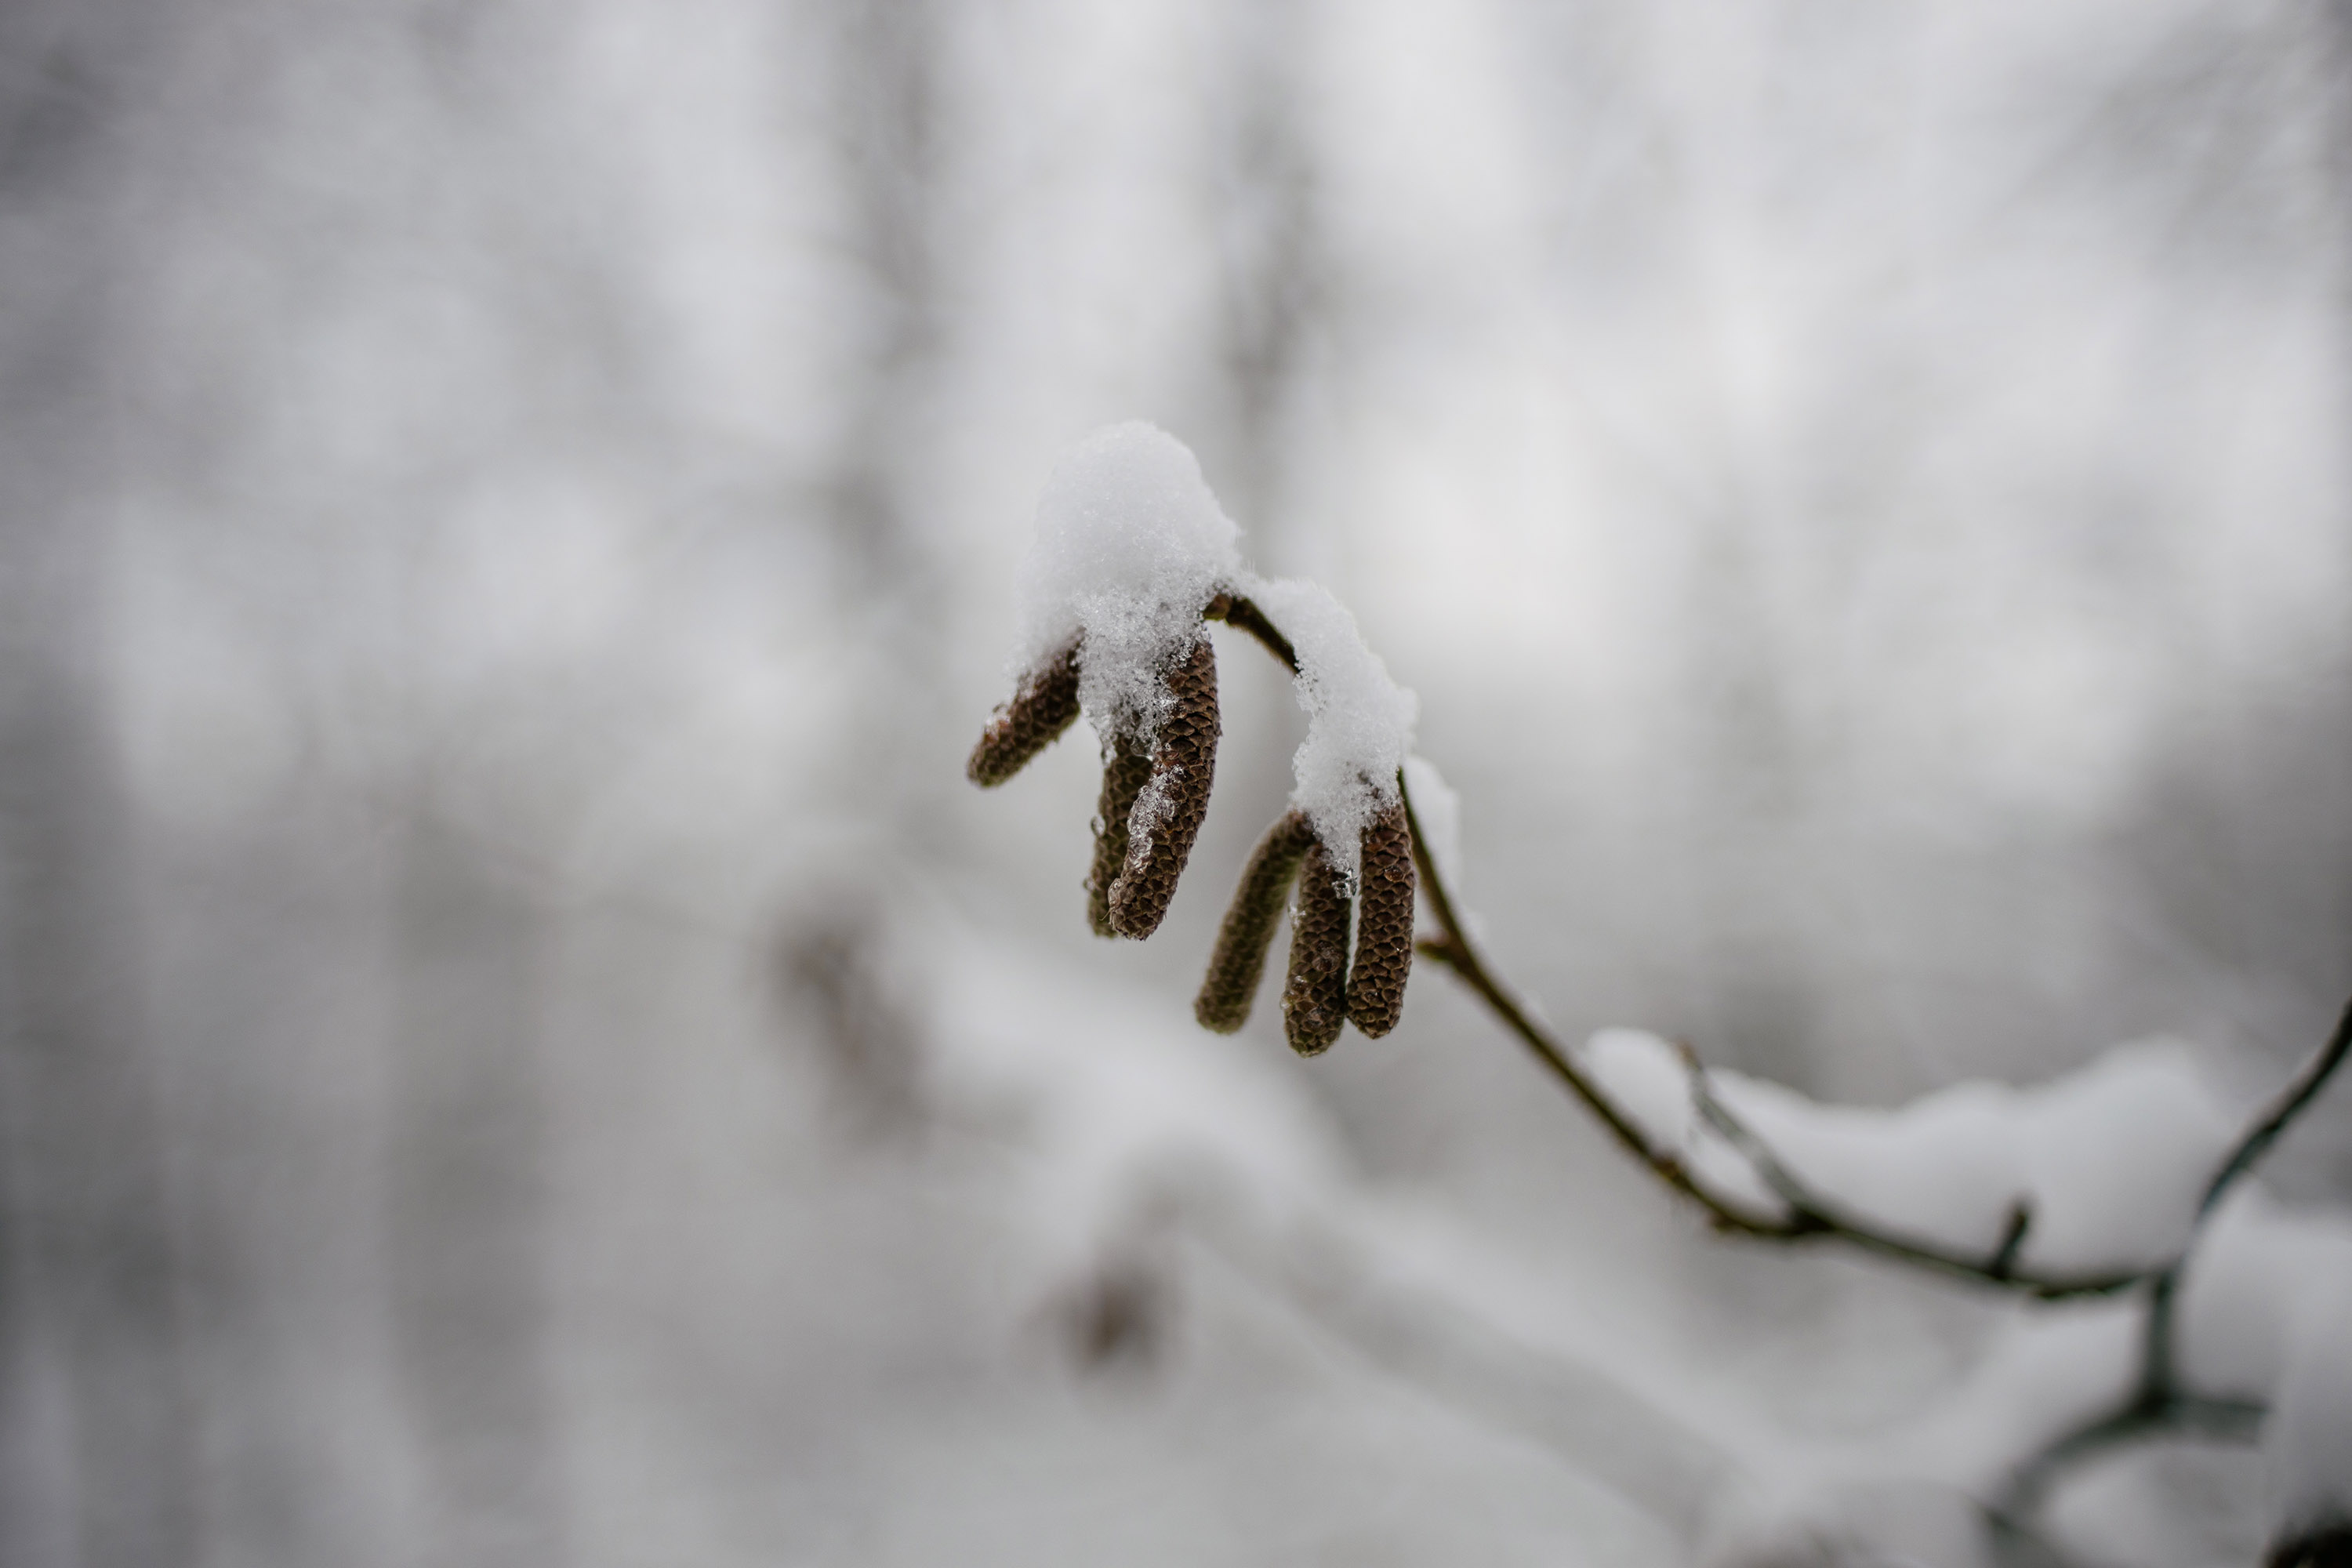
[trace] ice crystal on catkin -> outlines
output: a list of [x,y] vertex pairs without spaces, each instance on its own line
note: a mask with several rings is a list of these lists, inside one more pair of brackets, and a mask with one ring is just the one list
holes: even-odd
[[1152,760],[1150,753],[1125,741],[1113,741],[1106,745],[1103,782],[1095,823],[1095,856],[1087,883],[1089,924],[1097,935],[1107,938],[1118,935],[1112,915],[1112,893],[1129,858],[1130,817],[1152,773]]
[[1313,839],[1312,827],[1305,815],[1293,810],[1272,826],[1255,847],[1223,920],[1194,1009],[1200,1025],[1214,1032],[1231,1034],[1241,1028],[1250,1015],[1275,930],[1294,877]]
[[1319,839],[1309,847],[1300,868],[1288,971],[1283,1002],[1286,1039],[1302,1057],[1320,1054],[1336,1040],[1345,1021],[1349,906],[1345,875]]
[[1398,1022],[1413,952],[1415,876],[1412,838],[1403,805],[1400,803],[1382,813],[1365,830],[1361,840],[1355,955],[1347,988],[1347,1016],[1364,1035],[1376,1038],[1391,1031]]
[[1152,734],[1150,775],[1131,808],[1127,851],[1122,870],[1110,893],[1110,921],[1118,934],[1140,939],[1150,936],[1163,918],[1205,813],[1213,781],[1220,727],[1213,649],[1205,634],[1196,633],[1197,639],[1187,657],[1164,679],[1170,707]]

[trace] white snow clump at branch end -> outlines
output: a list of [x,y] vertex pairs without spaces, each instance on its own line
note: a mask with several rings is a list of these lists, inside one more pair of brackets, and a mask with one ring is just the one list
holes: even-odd
[[1244,590],[1290,639],[1300,662],[1296,692],[1308,721],[1307,735],[1293,759],[1296,785],[1291,804],[1308,816],[1327,850],[1352,882],[1359,871],[1360,831],[1399,799],[1397,774],[1410,752],[1419,704],[1414,695],[1392,682],[1382,661],[1363,642],[1352,615],[1324,588],[1309,582],[1283,580],[1249,582]]
[[1363,642],[1351,615],[1322,587],[1305,582],[1261,580],[1240,564],[1238,527],[1222,510],[1189,447],[1149,422],[1134,421],[1097,429],[1058,460],[1040,499],[1035,539],[1023,570],[1024,624],[1014,674],[1027,673],[1082,635],[1080,703],[1102,736],[1149,742],[1167,708],[1164,677],[1204,635],[1201,611],[1221,590],[1250,597],[1291,642],[1301,665],[1294,688],[1309,726],[1295,761],[1294,806],[1308,815],[1328,849],[1350,879],[1357,875],[1361,829],[1398,799],[1397,773],[1409,754],[1419,704]]
[[1237,526],[1223,511],[1190,449],[1149,422],[1132,421],[1099,429],[1069,449],[1055,465],[1040,499],[1035,538],[1022,572],[1024,621],[1015,675],[1035,668],[1083,633],[1080,704],[1102,734],[1149,742],[1166,709],[1163,678],[1203,636],[1200,608],[1240,571]]

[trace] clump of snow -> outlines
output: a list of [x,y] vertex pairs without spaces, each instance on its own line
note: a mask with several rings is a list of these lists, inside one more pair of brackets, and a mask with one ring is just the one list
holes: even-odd
[[2352,1524],[2352,1279],[2338,1269],[2305,1279],[2263,1440],[2278,1536],[2304,1535],[2322,1527]]
[[1638,1131],[1651,1153],[1677,1161],[1706,1191],[1761,1218],[1778,1215],[1785,1207],[1748,1162],[1704,1121],[1697,1109],[1689,1058],[1680,1047],[1647,1031],[1622,1027],[1604,1029],[1594,1034],[1579,1055],[1580,1064]]
[[2273,1200],[2254,1180],[2240,1182],[2208,1221],[2182,1282],[2179,1310],[2181,1363],[2187,1377],[2200,1392],[2263,1401],[2284,1376],[2284,1360],[2299,1332],[2297,1321],[2315,1289],[2324,1296],[2336,1280],[2352,1279],[2352,1224],[2340,1211],[2294,1210]]
[[[1022,574],[1025,619],[1015,674],[1028,671],[1082,637],[1080,702],[1102,735],[1149,742],[1171,703],[1164,678],[1204,635],[1200,612],[1218,592],[1229,589],[1252,598],[1291,642],[1300,660],[1295,692],[1308,719],[1307,735],[1293,762],[1297,786],[1293,797],[1350,879],[1357,875],[1361,829],[1398,799],[1396,773],[1408,756],[1418,704],[1364,644],[1351,615],[1325,590],[1309,583],[1260,580],[1240,565],[1237,526],[1223,511],[1187,447],[1153,425],[1135,420],[1098,430],[1071,448],[1055,466],[1039,503],[1035,540]],[[1451,795],[1436,780],[1431,802]]]
[[1693,1100],[1687,1062],[1676,1046],[1652,1033],[1640,1029],[1618,1027],[1602,1029],[1591,1036],[1580,1056],[1585,1068],[1643,1134],[1653,1152],[1681,1154],[1690,1147],[1699,1130]]
[[[2206,1182],[2236,1133],[2236,1118],[2213,1096],[2184,1043],[2158,1039],[2116,1047],[2077,1073],[2030,1089],[1975,1081],[1951,1086],[1893,1110],[1820,1104],[1782,1087],[1727,1070],[1707,1075],[1714,1095],[1819,1199],[1853,1217],[1991,1258],[2020,1204],[2032,1217],[2018,1265],[2056,1271],[2137,1268],[2167,1261],[2184,1244]],[[1596,1035],[1582,1053],[1587,1067],[1643,1131],[1654,1152],[1675,1156],[1720,1196],[1752,1203],[1759,1173],[1695,1109],[1691,1068],[1679,1047],[1643,1031],[1613,1028]]]
[[1240,569],[1237,526],[1223,511],[1189,447],[1149,422],[1132,421],[1099,429],[1066,452],[1056,464],[1040,498],[1035,539],[1022,573],[1024,621],[1017,670],[1032,669],[1082,634],[1080,701],[1100,733],[1149,740],[1169,705],[1163,678],[1203,635],[1199,611]]
[[2250,1180],[2240,1184],[2213,1214],[2186,1274],[2179,1300],[2179,1365],[2186,1383],[2200,1394],[2267,1403],[2271,1411],[2261,1434],[2275,1532],[2287,1536],[2352,1518],[2352,1225],[2340,1211],[2298,1209],[2281,1205]]
[[1364,826],[1398,800],[1397,773],[1410,753],[1418,699],[1391,680],[1382,662],[1363,642],[1352,615],[1321,586],[1297,580],[1249,581],[1242,587],[1291,641],[1300,664],[1295,689],[1308,721],[1307,733],[1294,759],[1296,786],[1291,804],[1309,817],[1327,849],[1351,881],[1359,872],[1360,836]]
[[2184,1042],[2158,1039],[2117,1046],[2075,1073],[2028,1089],[1977,1081],[1954,1085],[1893,1110],[1823,1106],[1775,1085],[1725,1073],[1720,1096],[1813,1188],[1853,1211],[1959,1246],[1991,1250],[2000,1245],[2016,1204],[2029,1206],[2032,1224],[2018,1260],[2021,1267],[2072,1270],[2137,1268],[2164,1262],[2184,1244],[2204,1186],[2237,1131],[2237,1116],[2216,1097]]

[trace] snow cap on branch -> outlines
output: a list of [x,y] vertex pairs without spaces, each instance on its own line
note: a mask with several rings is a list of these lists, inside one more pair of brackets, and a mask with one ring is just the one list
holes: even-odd
[[1149,741],[1169,707],[1165,677],[1204,636],[1199,614],[1210,597],[1240,573],[1237,527],[1223,511],[1189,448],[1149,422],[1132,421],[1099,429],[1068,450],[1056,464],[1040,498],[1035,538],[1022,574],[1024,617],[1015,674],[1035,668],[1082,633],[1080,701],[1104,735]]
[[1360,871],[1360,837],[1365,827],[1399,800],[1397,774],[1410,752],[1419,706],[1415,695],[1392,682],[1382,661],[1363,642],[1352,615],[1326,590],[1313,583],[1286,580],[1251,582],[1244,589],[1290,640],[1299,658],[1297,694],[1308,721],[1308,731],[1294,760],[1294,806],[1310,817],[1318,837],[1351,883]]

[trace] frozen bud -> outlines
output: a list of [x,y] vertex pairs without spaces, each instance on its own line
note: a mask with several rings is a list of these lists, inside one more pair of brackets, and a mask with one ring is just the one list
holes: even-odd
[[967,776],[981,787],[992,787],[1010,779],[1073,723],[1080,712],[1078,644],[1075,639],[1055,655],[1024,675],[1012,700],[997,710],[968,761]]
[[1355,956],[1347,988],[1347,1016],[1366,1037],[1378,1037],[1391,1031],[1398,1022],[1413,952],[1415,872],[1412,837],[1402,801],[1376,816],[1362,832]]
[[1300,869],[1284,1005],[1286,1033],[1290,1046],[1302,1056],[1319,1055],[1336,1040],[1345,1021],[1349,903],[1344,877],[1319,839],[1308,847]]
[[1287,890],[1314,837],[1310,823],[1302,812],[1291,811],[1269,828],[1254,850],[1224,917],[1195,1006],[1196,1020],[1205,1028],[1226,1035],[1236,1031],[1247,1021]]
[[1113,889],[1126,862],[1129,847],[1129,817],[1152,773],[1151,757],[1124,740],[1113,742],[1107,747],[1103,782],[1095,825],[1095,858],[1087,882],[1089,923],[1097,935],[1108,938],[1119,934],[1112,921]]
[[1206,811],[1212,785],[1220,729],[1213,648],[1204,634],[1164,679],[1169,705],[1152,735],[1150,778],[1131,807],[1124,865],[1110,893],[1110,921],[1118,934],[1140,940],[1152,934],[1163,918]]

